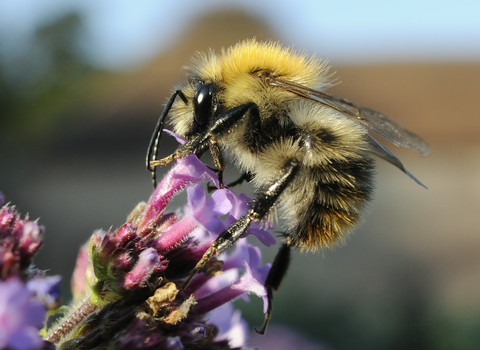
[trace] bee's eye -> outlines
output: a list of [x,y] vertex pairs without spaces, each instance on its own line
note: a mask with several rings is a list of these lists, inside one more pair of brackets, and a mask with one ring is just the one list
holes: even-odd
[[195,121],[198,125],[202,126],[206,124],[209,116],[211,112],[212,104],[212,93],[211,84],[201,84],[198,88],[194,98],[194,113]]

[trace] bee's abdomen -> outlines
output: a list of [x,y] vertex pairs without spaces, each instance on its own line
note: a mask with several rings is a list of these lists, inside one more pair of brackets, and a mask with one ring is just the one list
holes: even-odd
[[[369,158],[357,158],[349,161],[333,162],[327,167],[317,167],[306,170],[295,182],[291,188],[291,193],[296,200],[290,208],[284,207],[287,213],[287,222],[290,222],[287,242],[290,246],[305,250],[314,250],[324,247],[331,247],[342,241],[348,233],[358,222],[367,204],[372,197],[373,189],[374,161]],[[308,180],[302,176],[309,176]]]

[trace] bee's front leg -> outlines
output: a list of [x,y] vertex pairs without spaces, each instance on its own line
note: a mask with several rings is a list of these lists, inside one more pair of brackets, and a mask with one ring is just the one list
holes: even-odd
[[[200,154],[210,149],[216,165],[219,169],[219,173],[222,173],[224,169],[224,161],[221,152],[216,143],[216,138],[224,134],[240,120],[248,111],[252,109],[258,112],[258,108],[255,103],[250,102],[231,109],[221,114],[209,128],[204,132],[198,134],[181,146],[171,155],[159,160],[151,160],[149,164],[151,168],[168,165],[176,160],[184,158],[193,153]],[[223,174],[218,176],[219,178],[223,176]]]

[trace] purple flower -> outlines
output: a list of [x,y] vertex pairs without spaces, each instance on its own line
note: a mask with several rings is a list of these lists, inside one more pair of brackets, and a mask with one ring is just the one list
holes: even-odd
[[209,319],[208,323],[214,325],[218,328],[218,333],[215,339],[217,341],[228,341],[230,347],[235,348],[243,346],[247,342],[249,330],[247,324],[241,317],[241,312],[234,309],[233,304],[229,303],[221,306],[211,311],[208,315]]
[[270,267],[269,265],[262,267],[255,264],[260,262],[255,258],[250,261],[244,261],[245,271],[241,278],[230,284],[220,289],[216,290],[218,283],[214,282],[213,285],[208,288],[203,288],[193,292],[197,300],[198,304],[196,310],[201,313],[206,313],[246,293],[252,293],[263,298],[264,300],[264,310],[266,310],[267,304],[267,294],[264,283]]
[[147,248],[140,253],[137,261],[135,265],[125,276],[125,280],[124,284],[125,288],[129,289],[140,288],[145,285],[145,284],[153,273],[157,270],[160,263],[158,253],[152,248]]
[[205,191],[202,186],[197,184],[197,185],[192,186],[187,189],[189,214],[188,212],[187,215],[191,215],[205,230],[217,237],[225,230],[225,225],[220,217],[228,213],[232,210],[233,206],[230,200],[227,196],[227,189],[218,189],[207,201]]
[[71,287],[74,300],[77,301],[81,300],[86,294],[90,286],[92,286],[95,282],[95,277],[94,273],[93,268],[89,259],[88,252],[88,245],[86,244],[80,248],[77,258],[76,264],[72,278],[71,283]]
[[[224,222],[228,226],[238,219],[247,212],[248,208],[248,204],[252,200],[244,194],[236,195],[233,191],[229,191],[228,194],[233,206],[230,217]],[[247,234],[252,235],[258,238],[262,244],[268,247],[275,244],[276,242],[275,238],[266,230],[262,229],[257,222],[252,222],[251,226]],[[261,224],[270,224],[265,227],[270,230],[273,229],[273,225],[272,225],[267,222]]]
[[60,297],[60,293],[59,284],[61,280],[61,276],[48,276],[44,277],[36,276],[27,282],[27,287],[30,292],[36,300],[43,304],[46,308],[51,310],[57,307],[59,302]]
[[0,281],[0,349],[24,350],[35,349],[40,349],[43,343],[38,331],[43,327],[43,323],[45,316],[45,310],[44,306],[34,299],[27,287],[18,277],[12,277],[5,281]]
[[[58,307],[59,293],[58,284],[60,280],[60,276],[45,277],[45,273],[32,267],[32,259],[42,244],[44,229],[35,221],[29,221],[28,217],[23,218],[11,207],[5,206],[0,209],[0,349],[46,349],[51,348],[49,343],[42,340],[39,333],[45,320],[46,310]],[[0,192],[0,204],[3,204],[4,198]]]
[[[260,251],[241,239],[230,252],[222,253],[207,264],[206,273],[196,274],[186,290],[182,287],[189,273],[211,244],[233,221],[246,213],[249,199],[245,196],[238,196],[229,189],[219,189],[208,197],[200,182],[213,182],[219,187],[218,176],[197,159],[196,155],[190,155],[176,164],[160,183],[146,204],[139,204],[129,217],[128,222],[115,231],[95,231],[88,245],[88,260],[84,249],[80,252],[72,284],[76,300],[84,299],[80,306],[73,307],[56,328],[49,331],[46,339],[64,347],[94,348],[98,346],[122,349],[181,349],[185,348],[224,349],[242,346],[246,338],[245,324],[238,313],[227,303],[250,292],[265,299],[266,291],[263,285],[270,265],[261,266]],[[187,189],[188,203],[182,212],[164,213],[173,195],[183,189]],[[255,225],[250,231],[266,244],[274,243],[273,236]],[[222,310],[228,310],[229,319],[221,318]]]
[[263,349],[288,350],[294,349],[311,350],[329,350],[333,349],[324,345],[316,343],[306,338],[302,335],[297,333],[289,328],[272,325],[269,329],[268,336],[259,335],[254,333],[250,341],[251,346],[256,348]]
[[44,229],[35,221],[29,221],[27,217],[23,220],[13,207],[5,206],[0,209],[0,279],[4,280],[11,276],[16,276],[23,277],[32,261],[33,257],[43,243],[43,235]]

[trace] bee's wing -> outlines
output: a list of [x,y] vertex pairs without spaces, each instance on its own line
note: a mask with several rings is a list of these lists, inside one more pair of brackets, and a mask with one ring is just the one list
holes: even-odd
[[302,97],[329,107],[355,120],[362,125],[384,137],[396,145],[411,149],[423,156],[428,155],[430,151],[429,146],[420,137],[401,126],[400,124],[383,114],[374,110],[358,105],[345,99],[308,88],[299,84],[284,80],[280,78],[274,78],[269,76],[266,80],[269,85],[276,86]]
[[369,141],[373,154],[387,161],[402,171],[418,184],[427,189],[429,189],[409,172],[406,169],[401,161],[393,154],[376,140],[369,135]]

